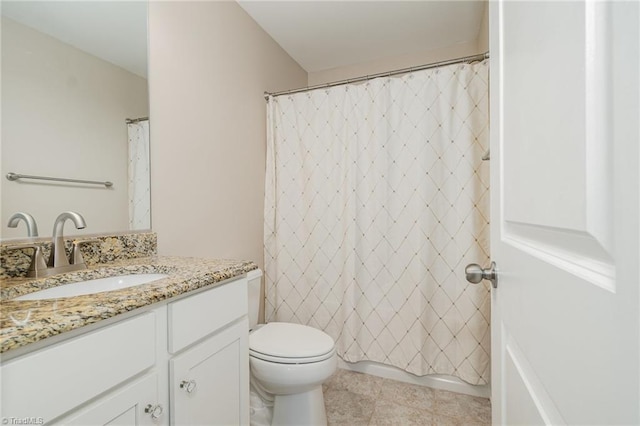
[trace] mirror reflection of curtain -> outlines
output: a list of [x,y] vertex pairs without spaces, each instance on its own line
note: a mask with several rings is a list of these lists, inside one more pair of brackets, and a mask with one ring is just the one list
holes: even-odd
[[129,216],[129,228],[132,230],[143,230],[151,228],[150,219],[150,185],[149,162],[149,121],[145,120],[128,124],[129,158],[128,172]]

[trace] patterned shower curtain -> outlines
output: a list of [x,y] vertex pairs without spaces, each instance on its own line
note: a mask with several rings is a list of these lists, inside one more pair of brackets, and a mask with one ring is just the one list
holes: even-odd
[[129,210],[129,230],[145,230],[151,228],[150,219],[150,175],[149,166],[150,162],[149,151],[149,120],[145,120],[127,124],[128,128],[128,140],[129,144],[128,155],[128,188]]
[[448,66],[353,84],[270,98],[268,104],[268,134],[265,206],[265,244],[266,320],[302,323],[324,330],[335,339],[338,355],[348,362],[367,360],[394,366],[416,375],[443,374],[454,375],[471,384],[485,384],[489,382],[490,350],[490,293],[488,284],[471,285],[465,280],[464,269],[467,263],[489,263],[489,186],[488,163],[481,160],[488,147],[488,61],[480,63]]

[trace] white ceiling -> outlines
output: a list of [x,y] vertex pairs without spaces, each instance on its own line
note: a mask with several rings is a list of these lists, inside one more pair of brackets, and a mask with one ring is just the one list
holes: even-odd
[[[427,51],[477,39],[486,4],[484,0],[349,1],[306,0],[302,1],[237,0],[241,7],[308,72],[313,72],[400,55]],[[147,73],[147,1],[10,1],[2,0],[2,14],[13,19],[144,77]]]
[[49,35],[77,48],[146,78],[147,72],[147,1],[11,1],[1,0],[2,15]]
[[432,0],[410,1],[305,1],[237,0],[241,7],[295,60],[308,72],[313,72],[370,61],[382,58],[425,51],[477,40],[484,13],[485,1]]

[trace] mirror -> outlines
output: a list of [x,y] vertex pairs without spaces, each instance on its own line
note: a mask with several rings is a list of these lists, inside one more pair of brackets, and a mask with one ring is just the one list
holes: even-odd
[[[51,236],[55,219],[61,212],[71,210],[82,214],[87,224],[85,229],[77,230],[67,223],[65,235],[120,232],[150,228],[150,206],[148,146],[147,23],[147,3],[142,1],[115,2],[111,1],[2,1],[1,45],[2,63],[2,82],[1,209],[0,238],[23,238],[27,236],[25,224],[21,222],[16,229],[6,226],[12,214],[19,211],[31,214],[36,220],[40,237]],[[28,179],[7,180],[7,173],[68,179],[113,182],[112,186],[83,183]]]

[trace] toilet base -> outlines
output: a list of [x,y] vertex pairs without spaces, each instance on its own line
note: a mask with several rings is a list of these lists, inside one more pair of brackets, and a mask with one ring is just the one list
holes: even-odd
[[272,425],[277,426],[327,425],[327,422],[322,389],[322,385],[320,385],[306,392],[288,395],[275,395],[273,410],[273,414]]

